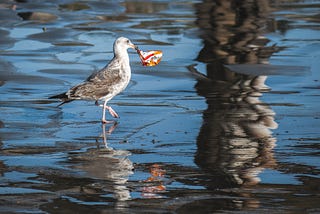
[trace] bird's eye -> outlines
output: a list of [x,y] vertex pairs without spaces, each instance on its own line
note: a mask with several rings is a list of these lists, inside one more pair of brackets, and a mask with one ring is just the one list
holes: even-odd
[[130,41],[128,40],[125,41],[129,44]]

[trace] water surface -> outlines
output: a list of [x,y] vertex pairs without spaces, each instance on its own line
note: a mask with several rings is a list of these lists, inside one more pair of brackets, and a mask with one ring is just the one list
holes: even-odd
[[[205,1],[49,1],[8,1],[0,3],[0,94],[0,148],[0,210],[4,213],[61,213],[76,212],[115,213],[215,213],[235,212],[272,213],[285,212],[292,213],[319,213],[319,130],[320,120],[319,87],[320,48],[319,1]],[[122,117],[113,124],[100,125],[101,110],[93,102],[79,101],[57,107],[58,102],[47,98],[62,92],[82,81],[93,72],[104,66],[112,57],[112,43],[119,35],[128,37],[143,50],[160,49],[165,53],[162,61],[157,67],[142,67],[134,51],[129,51],[133,73],[129,87],[109,103]]]

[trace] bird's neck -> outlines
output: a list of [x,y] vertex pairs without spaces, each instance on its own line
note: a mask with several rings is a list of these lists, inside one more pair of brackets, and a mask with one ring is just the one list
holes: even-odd
[[127,58],[125,59],[129,58],[128,53],[126,49],[114,48],[114,56],[116,57]]
[[[120,67],[125,68],[124,71],[129,71],[128,74],[130,75],[131,72],[129,60],[129,56],[127,50],[123,50],[119,51],[120,50],[114,50],[114,58],[117,58],[118,59],[120,63]],[[120,71],[121,73],[121,70]]]

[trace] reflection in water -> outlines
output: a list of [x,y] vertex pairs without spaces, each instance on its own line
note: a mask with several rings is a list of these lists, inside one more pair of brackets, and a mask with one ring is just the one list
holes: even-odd
[[222,64],[251,63],[249,64],[265,63],[269,56],[278,49],[274,46],[266,47],[268,40],[260,35],[267,22],[266,17],[269,10],[268,1],[221,1],[205,1],[197,5],[198,24],[202,31],[202,37],[204,41],[204,47],[199,54],[198,60],[207,63],[207,75],[200,74],[193,66],[189,66],[189,70],[197,77],[198,81],[195,87],[198,93],[206,98],[208,106],[203,115],[203,123],[197,139],[198,150],[195,157],[195,163],[212,176],[207,185],[210,189],[236,187],[240,185],[253,185],[259,182],[257,175],[265,168],[274,167],[276,163],[272,153],[276,140],[272,135],[271,129],[277,128],[274,118],[275,114],[269,106],[260,100],[261,94],[269,89],[265,86],[266,76],[246,75],[231,71]]
[[262,35],[270,27],[268,24],[267,16],[271,10],[268,0],[259,0],[252,1],[247,0],[241,1],[233,0],[229,1],[219,0],[214,1],[204,0],[203,2],[196,5],[197,13],[197,24],[200,28],[202,32],[202,37],[204,41],[204,47],[199,54],[198,59],[199,61],[210,62],[208,61],[218,60],[222,63],[228,64],[243,63],[250,63],[255,64],[265,62],[278,48],[274,46],[268,47],[264,46],[270,41]]
[[152,164],[150,167],[150,176],[143,182],[147,185],[146,186],[142,188],[142,196],[145,198],[159,198],[163,197],[158,193],[163,193],[166,189],[166,187],[164,183],[164,179],[166,172],[162,167],[161,165],[157,164]]
[[[265,90],[264,84],[265,76],[260,76],[256,77],[243,75],[235,78],[233,83],[216,80],[203,76],[195,86],[199,94],[206,97],[208,106],[203,115],[203,124],[200,130],[197,142],[198,150],[195,158],[195,162],[206,171],[213,175],[213,181],[209,184],[211,188],[216,188],[233,187],[244,184],[249,185],[259,182],[257,175],[265,168],[274,166],[275,162],[272,151],[276,141],[270,130],[278,127],[274,120],[274,113],[268,105],[259,100],[261,95],[260,86],[261,84]],[[231,72],[226,70],[224,72]]]
[[[112,121],[111,124],[112,124],[109,128],[107,132],[106,129],[106,124],[102,124],[102,137],[105,148],[106,149],[108,149],[109,148],[107,142],[107,134],[112,134],[112,133],[116,128],[118,126],[118,122],[116,121]],[[98,149],[99,147],[99,142],[97,139]]]
[[[0,164],[0,177],[3,177],[5,172],[9,169],[8,168],[1,159]],[[2,151],[3,147],[2,137],[0,133],[0,151]],[[0,129],[4,127],[4,123],[0,120]],[[0,82],[1,83],[1,79]],[[1,88],[1,85],[0,86]]]
[[[319,4],[312,1],[219,0],[187,1],[51,1],[5,0],[0,3],[1,11],[0,47],[1,51],[0,68],[1,110],[4,127],[0,129],[1,153],[0,162],[1,196],[0,205],[2,213],[58,213],[177,213],[270,212],[274,210],[286,212],[314,212],[318,210],[319,178],[318,150],[319,135],[317,131],[319,116],[316,99],[319,82],[317,71],[319,47]],[[100,149],[95,148],[94,139],[102,132],[93,119],[96,112],[89,112],[87,105],[79,105],[76,111],[67,108],[61,111],[44,99],[61,85],[77,82],[91,70],[93,65],[102,63],[111,53],[106,50],[113,38],[119,34],[129,36],[136,41],[151,48],[157,46],[167,53],[168,59],[154,72],[140,70],[139,64],[134,63],[137,84],[132,84],[132,93],[124,94],[118,103],[126,112],[125,126],[117,127],[110,137],[107,133],[110,125],[104,129],[109,145],[116,148],[105,149],[100,138]],[[278,159],[275,164],[272,148],[276,142],[269,130],[276,127],[272,111],[261,94],[268,89],[262,85],[266,77],[249,76],[254,69],[261,69],[254,63],[266,63],[269,57],[277,48],[267,44],[268,40],[262,36],[265,31],[273,30],[273,26],[277,27],[275,34],[269,35],[288,49],[274,58],[276,63],[298,60],[297,65],[313,64],[312,76],[294,78],[285,76],[275,77],[275,90],[295,92],[290,95],[274,92],[266,98],[277,104],[282,126],[277,132],[276,138],[282,145],[277,148]],[[198,78],[196,89],[207,100],[200,131],[198,112],[191,109],[201,109],[202,102],[191,89],[194,80],[185,77],[184,66],[192,60],[199,41],[198,34],[203,40],[204,46],[197,59],[207,65],[206,69],[200,70],[204,75],[195,72]],[[225,64],[244,65],[238,63],[250,63],[251,70],[243,69],[247,75],[232,72],[225,68]],[[257,176],[252,174],[276,164],[276,169],[259,176],[264,179],[262,184],[242,188],[244,184],[255,184]],[[266,18],[270,9],[267,2],[272,2],[279,12],[272,15],[271,19]],[[193,5],[195,1],[200,31],[191,23],[194,19]],[[78,113],[90,115],[85,121],[73,120]],[[299,108],[282,105],[282,95],[289,104],[302,104]],[[128,139],[128,143],[112,145],[116,140]],[[136,163],[134,176],[131,169],[133,159]],[[225,186],[241,186],[241,188],[220,189]],[[127,151],[119,151],[116,147],[133,152],[131,157]],[[303,80],[303,82],[292,83],[291,80]],[[16,12],[10,8],[17,4]],[[291,84],[282,84],[285,79]],[[245,209],[259,206],[259,209]],[[192,161],[194,157],[198,168]],[[194,140],[198,134],[196,146]]]
[[[130,175],[133,174],[133,164],[128,158],[130,152],[123,150],[115,150],[107,145],[107,140],[106,125],[104,124],[102,125],[103,135],[102,133],[103,142],[106,148],[95,148],[89,149],[84,153],[80,153],[73,157],[72,156],[72,161],[80,162],[80,164],[75,166],[75,168],[79,169],[87,174],[90,178],[101,179],[102,181],[98,182],[99,185],[103,184],[106,186],[100,188],[106,191],[113,193],[114,197],[118,201],[125,201],[131,198],[129,189],[127,188],[126,184]],[[111,133],[116,127],[118,123],[115,122],[109,129],[108,133]],[[121,202],[119,206],[125,206]]]

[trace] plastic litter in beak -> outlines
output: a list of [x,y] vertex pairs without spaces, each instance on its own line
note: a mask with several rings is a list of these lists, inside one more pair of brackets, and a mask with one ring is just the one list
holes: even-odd
[[141,50],[137,49],[137,53],[138,53],[141,60],[142,65],[145,66],[154,66],[160,63],[161,60],[163,55],[162,52],[163,51],[157,50],[149,51],[145,52]]

